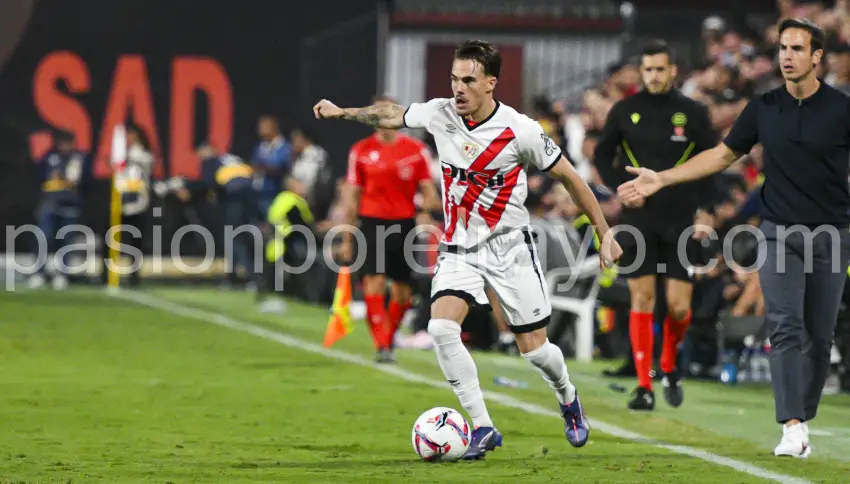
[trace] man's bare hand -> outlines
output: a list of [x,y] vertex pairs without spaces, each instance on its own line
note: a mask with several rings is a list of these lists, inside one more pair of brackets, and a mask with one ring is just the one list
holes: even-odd
[[349,263],[353,261],[353,244],[349,239],[345,238],[339,246],[337,254],[341,262],[345,263]]
[[601,241],[599,253],[600,257],[600,265],[602,270],[613,267],[621,257],[624,252],[616,240],[612,231],[608,229],[607,233],[601,234]]
[[620,199],[626,206],[639,206],[636,204],[642,204],[645,199],[660,190],[663,186],[661,179],[658,173],[650,169],[627,166],[625,170],[638,176],[634,179],[619,186],[617,191]]
[[340,108],[333,103],[325,99],[323,99],[313,107],[314,114],[317,119],[329,119],[342,118],[345,114],[344,110]]
[[620,203],[625,207],[634,209],[643,207],[645,203],[646,199],[641,197],[639,198],[629,200],[619,199]]
[[695,230],[691,237],[697,240],[702,240],[710,237],[711,233],[715,225],[715,218],[710,214],[700,209],[694,219],[694,226]]

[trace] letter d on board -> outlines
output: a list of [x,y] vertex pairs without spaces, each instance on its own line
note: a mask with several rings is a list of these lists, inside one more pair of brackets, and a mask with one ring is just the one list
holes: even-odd
[[[170,139],[171,151],[170,162],[171,176],[183,176],[189,178],[197,178],[199,174],[199,164],[194,152],[196,141],[209,140],[212,145],[223,151],[229,151],[232,145],[233,127],[233,115],[232,88],[226,72],[222,65],[214,59],[195,57],[179,57],[174,60],[172,69],[171,118],[171,134]],[[207,96],[209,119],[206,135],[195,139],[196,90],[202,90]]]

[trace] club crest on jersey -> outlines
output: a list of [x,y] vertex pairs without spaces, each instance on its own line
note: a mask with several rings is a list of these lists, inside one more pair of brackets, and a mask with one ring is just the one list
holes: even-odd
[[465,142],[462,146],[463,153],[468,159],[473,160],[480,154],[481,150],[479,146],[473,143],[469,142]]
[[505,184],[505,178],[503,174],[495,174],[495,170],[490,170],[494,173],[483,173],[461,168],[442,162],[442,172],[444,176],[457,181],[458,185],[462,186],[467,184],[491,188],[500,187]]
[[687,123],[687,117],[684,113],[678,112],[672,116],[671,121],[673,128],[674,133],[671,137],[671,141],[683,142],[687,142],[689,140],[685,135],[685,127]]

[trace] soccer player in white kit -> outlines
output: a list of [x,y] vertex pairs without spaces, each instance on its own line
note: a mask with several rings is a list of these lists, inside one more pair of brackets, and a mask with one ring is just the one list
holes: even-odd
[[443,205],[446,224],[432,286],[431,320],[427,329],[433,338],[440,367],[472,421],[475,430],[465,459],[478,459],[502,444],[502,437],[490,419],[479,383],[475,362],[461,340],[461,325],[471,305],[488,305],[485,283],[492,287],[498,297],[521,354],[536,368],[556,394],[565,423],[565,435],[572,446],[581,447],[588,441],[589,424],[568,373],[561,349],[547,340],[546,327],[550,318],[551,306],[524,203],[527,193],[526,168],[530,165],[547,172],[564,184],[580,207],[589,216],[602,242],[601,263],[610,267],[622,254],[591,190],[538,123],[493,98],[501,66],[501,55],[484,41],[465,41],[456,50],[451,75],[453,98],[437,99],[407,107],[391,104],[343,109],[324,99],[314,106],[315,117],[347,119],[382,128],[425,128],[434,136],[443,171]]

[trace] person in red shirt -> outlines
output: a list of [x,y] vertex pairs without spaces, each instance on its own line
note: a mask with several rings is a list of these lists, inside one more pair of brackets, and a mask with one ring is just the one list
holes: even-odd
[[[413,199],[420,189],[424,197],[423,209],[436,210],[442,206],[429,169],[430,153],[426,146],[417,139],[394,130],[377,129],[375,134],[356,143],[350,150],[348,172],[342,192],[351,224],[359,217],[361,230],[365,237],[365,258],[361,271],[368,324],[378,353],[375,360],[386,363],[393,361],[392,348],[393,338],[409,305],[412,294],[411,279],[412,271],[405,257],[405,237],[414,229],[417,209]],[[339,252],[343,259],[351,261],[353,252],[353,235],[347,232]],[[392,280],[389,307],[385,306],[386,278]],[[389,97],[380,96],[374,102],[389,104],[393,102]]]

